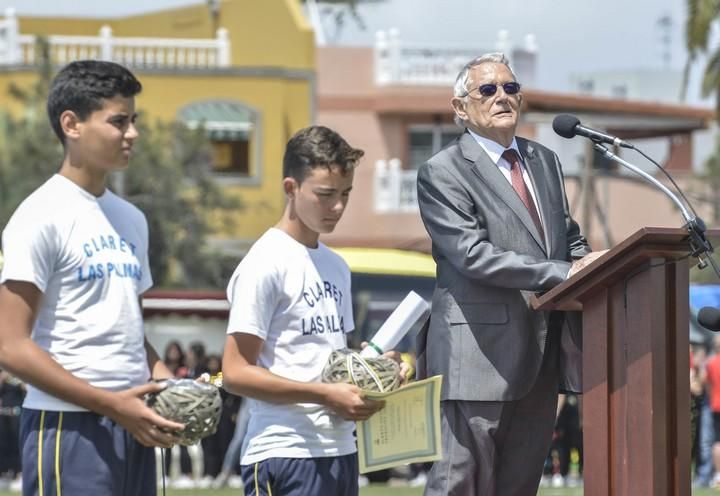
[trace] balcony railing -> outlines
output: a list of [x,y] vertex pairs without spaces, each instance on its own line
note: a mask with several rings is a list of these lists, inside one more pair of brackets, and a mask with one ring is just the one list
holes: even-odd
[[405,213],[418,211],[416,183],[417,170],[402,170],[400,159],[390,159],[389,161],[379,160],[375,163],[374,180],[374,208],[377,213]]
[[410,44],[402,41],[396,28],[388,31],[377,31],[374,48],[375,82],[379,85],[399,84],[420,85],[452,85],[460,71],[467,62],[483,53],[495,51],[504,52],[510,59],[516,74],[523,83],[532,85],[534,81],[537,46],[533,34],[525,35],[523,47],[512,46],[508,32],[504,30],[499,31],[493,47],[481,49],[464,46],[447,46]]
[[[206,69],[231,66],[230,43],[227,29],[219,28],[215,39],[155,38],[147,37],[114,37],[110,26],[102,26],[97,36],[79,36],[51,35],[47,37],[49,45],[51,63],[63,65],[77,59],[96,59],[113,61],[133,68],[163,68]],[[18,20],[12,9],[7,9],[4,19],[0,19],[0,65],[20,65],[29,66],[36,65],[39,60],[36,50],[37,38],[34,34],[20,34]]]

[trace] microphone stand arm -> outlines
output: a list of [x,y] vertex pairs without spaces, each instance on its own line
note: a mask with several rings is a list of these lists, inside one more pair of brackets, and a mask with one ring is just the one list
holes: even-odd
[[670,198],[676,205],[679,209],[686,223],[683,227],[688,230],[691,249],[691,255],[698,258],[698,268],[704,269],[709,263],[720,278],[720,268],[711,255],[713,251],[713,247],[705,236],[706,227],[704,221],[700,218],[690,213],[686,207],[674,193],[654,177],[632,164],[624,160],[611,152],[599,143],[594,143],[593,147],[604,156],[620,164],[636,173],[658,188]]

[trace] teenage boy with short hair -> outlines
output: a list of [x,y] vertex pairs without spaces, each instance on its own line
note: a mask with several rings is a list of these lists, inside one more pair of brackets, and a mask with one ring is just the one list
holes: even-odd
[[341,136],[326,127],[314,126],[298,131],[288,142],[285,153],[283,188],[288,201],[280,221],[260,237],[240,263],[230,281],[227,291],[231,306],[223,365],[224,386],[231,392],[249,397],[249,419],[241,463],[246,496],[281,494],[285,496],[328,495],[358,495],[358,465],[353,420],[364,420],[383,407],[383,403],[365,399],[360,389],[352,384],[325,384],[320,382],[321,373],[331,351],[346,347],[346,333],[354,329],[350,289],[350,271],[346,263],[319,240],[319,234],[332,232],[344,212],[352,186],[354,169],[363,154],[362,150],[352,148]]
[[65,149],[61,169],[20,204],[3,231],[4,264],[0,281],[0,365],[29,384],[21,416],[21,432],[23,488],[24,495],[46,494],[134,496],[156,494],[154,446],[170,446],[175,439],[171,432],[184,426],[162,418],[144,404],[143,395],[163,388],[148,380],[173,377],[144,336],[140,297],[152,284],[147,254],[148,236],[146,219],[138,209],[106,188],[108,173],[126,168],[137,133],[134,96],[141,91],[141,85],[127,69],[109,61],[76,61],[64,67],[52,81],[47,104],[50,123]]

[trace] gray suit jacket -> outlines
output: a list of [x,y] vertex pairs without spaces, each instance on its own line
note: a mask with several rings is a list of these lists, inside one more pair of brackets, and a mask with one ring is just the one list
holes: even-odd
[[[566,376],[565,387],[577,390],[581,371],[579,357],[581,344],[577,319],[568,323],[563,315],[532,311],[528,301],[535,292],[547,290],[565,280],[572,261],[589,253],[590,249],[577,224],[570,216],[560,163],[556,154],[538,143],[517,137],[517,143],[535,190],[545,234],[543,240],[526,208],[501,172],[467,130],[462,136],[422,165],[418,173],[418,198],[421,216],[432,241],[433,256],[438,267],[430,320],[418,336],[418,376],[443,375],[442,399],[478,401],[507,401],[522,398],[533,385],[541,364],[550,326],[563,329],[561,361],[568,369],[560,373]],[[567,324],[575,324],[572,334]]]

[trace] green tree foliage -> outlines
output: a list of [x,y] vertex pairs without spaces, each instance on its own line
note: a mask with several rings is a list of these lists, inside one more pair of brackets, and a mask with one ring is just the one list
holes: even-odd
[[[686,26],[686,47],[688,51],[688,61],[685,68],[685,83],[691,66],[700,54],[708,54],[708,60],[705,70],[702,85],[703,96],[708,96],[713,93],[719,94],[720,88],[720,48],[709,46],[711,32],[720,17],[720,0],[687,0],[687,8],[688,16]],[[720,110],[720,98],[717,99],[718,110]]]
[[[219,252],[212,250],[206,242],[213,232],[208,220],[211,215],[224,226],[231,227],[233,214],[241,205],[239,199],[227,195],[214,181],[211,174],[211,147],[202,129],[191,130],[179,122],[156,122],[151,125],[141,115],[137,124],[140,136],[134,145],[129,168],[112,177],[110,187],[140,208],[147,217],[150,235],[149,257],[155,286],[192,287],[225,287],[233,261],[225,261]],[[29,88],[9,87],[8,92],[24,110],[15,116],[5,111],[0,111],[0,230],[21,201],[59,169],[63,159],[63,151],[48,122],[45,105],[53,70],[49,62],[47,42],[39,41],[38,48],[43,63],[39,64],[37,81]]]
[[124,197],[140,208],[147,216],[150,233],[150,263],[155,280],[167,286],[194,287],[224,287],[227,282],[229,264],[237,262],[224,260],[221,254],[207,246],[207,239],[214,233],[207,218],[219,212],[220,224],[231,227],[233,215],[242,205],[239,200],[226,194],[211,175],[211,153],[210,144],[203,129],[190,130],[180,122],[165,123],[158,121],[149,126],[141,117],[137,122],[140,138],[134,143],[130,167],[117,178],[116,185]]
[[[366,29],[366,26],[358,11],[358,5],[361,3],[375,3],[385,1],[383,0],[314,0],[319,8],[322,15],[330,17],[333,21],[335,28],[334,38],[338,38],[349,16],[360,29]],[[303,3],[308,3],[308,0],[303,0]]]
[[[716,120],[720,121],[720,49],[716,44],[710,45],[713,30],[717,28],[720,17],[720,0],[686,0],[688,17],[687,17],[685,37],[688,59],[685,66],[684,83],[684,89],[686,87],[690,68],[697,60],[700,55],[707,55],[708,59],[705,67],[702,85],[702,94],[707,97],[714,94],[716,98]],[[716,141],[715,149],[706,162],[704,171],[701,177],[704,186],[703,190],[707,196],[700,197],[699,201],[712,204],[712,216],[708,223],[711,227],[716,226],[720,220],[720,136]],[[695,268],[691,273],[691,280],[698,282],[717,282],[717,277],[713,271],[709,269],[699,271]],[[710,239],[716,248],[720,240],[716,239]]]

